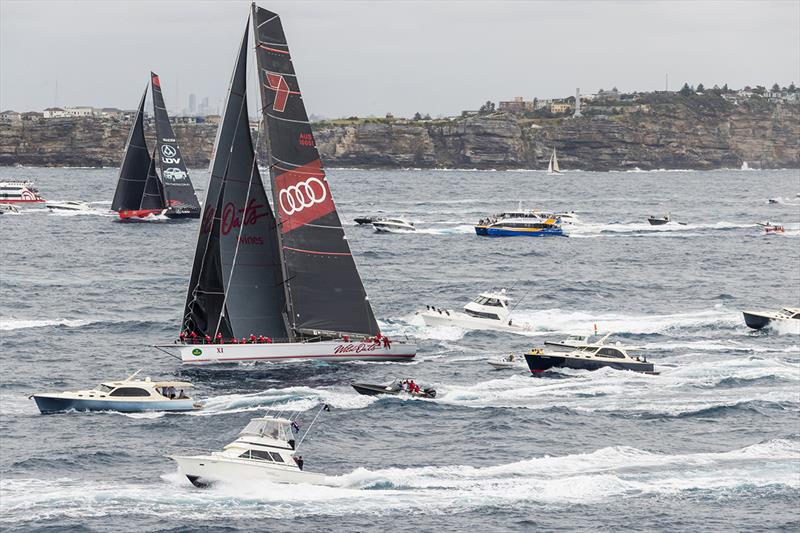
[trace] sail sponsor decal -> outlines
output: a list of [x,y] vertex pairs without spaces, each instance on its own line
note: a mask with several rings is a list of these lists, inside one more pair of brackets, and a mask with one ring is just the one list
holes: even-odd
[[273,110],[280,112],[284,111],[290,92],[288,84],[282,75],[267,72],[266,76],[268,87],[274,91],[275,91],[275,96],[273,104]]
[[325,175],[321,168],[320,160],[318,159],[295,169],[283,172],[275,177],[275,182],[278,190],[277,199],[277,206],[281,224],[281,232],[285,233],[319,218],[335,210],[335,209]]
[[[227,236],[233,232],[239,242],[246,245],[264,245],[264,238],[260,236],[250,236],[239,233],[239,229],[250,226],[255,226],[263,218],[269,216],[265,205],[258,202],[255,198],[251,198],[245,208],[238,207],[234,202],[228,202],[222,209],[220,217],[220,232],[221,236]],[[216,210],[214,207],[208,207],[204,215],[200,233],[207,234],[212,231]]]
[[192,355],[197,356],[201,356],[203,352],[202,351],[201,349],[197,348],[196,348],[192,350]]
[[158,76],[154,74],[152,76],[152,84],[160,89],[160,80]]
[[177,167],[171,167],[165,168],[162,172],[162,178],[166,181],[175,182],[179,182],[184,181],[188,178],[188,173]]

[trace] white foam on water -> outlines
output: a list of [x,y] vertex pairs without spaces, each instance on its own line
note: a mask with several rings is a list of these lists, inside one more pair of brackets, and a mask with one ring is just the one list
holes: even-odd
[[26,319],[11,317],[0,317],[0,331],[11,331],[21,329],[46,327],[55,326],[79,327],[98,322],[97,320],[75,319],[64,319],[66,318],[45,320],[39,319]]
[[605,236],[638,236],[643,234],[652,235],[680,233],[691,234],[685,232],[693,232],[715,230],[724,230],[750,228],[758,227],[755,223],[746,224],[723,221],[712,223],[686,223],[672,222],[668,224],[653,226],[645,220],[641,222],[613,223],[592,223],[583,221],[569,229],[569,235],[574,238]]
[[184,477],[173,469],[162,475],[159,480],[124,481],[87,481],[64,478],[50,480],[4,478],[0,483],[4,509],[0,523],[87,517],[112,519],[116,517],[139,516],[201,520],[285,518],[296,520],[307,516],[324,515],[336,516],[357,514],[371,516],[416,512],[443,514],[492,507],[534,507],[543,504],[567,507],[577,500],[590,503],[655,494],[676,495],[690,491],[723,492],[769,486],[782,486],[794,491],[800,488],[795,466],[800,458],[798,442],[776,439],[730,451],[670,455],[650,452],[626,446],[608,447],[585,453],[527,458],[512,463],[481,467],[466,465],[444,465],[378,469],[358,468],[346,474],[326,477],[326,486],[299,484],[279,485],[265,481],[221,483],[205,490],[193,488]]
[[204,407],[199,410],[185,413],[195,416],[212,416],[243,412],[272,410],[270,411],[290,411],[297,412],[311,410],[323,404],[329,404],[332,408],[345,409],[361,409],[377,401],[376,397],[360,395],[350,391],[320,389],[300,386],[276,389],[269,389],[255,393],[214,396],[204,400]]
[[780,335],[800,335],[800,320],[791,319],[787,320],[773,321],[768,324],[767,328],[769,332],[774,332]]

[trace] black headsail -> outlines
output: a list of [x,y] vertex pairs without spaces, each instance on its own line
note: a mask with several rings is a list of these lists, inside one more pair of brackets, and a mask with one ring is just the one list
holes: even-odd
[[115,193],[111,207],[113,211],[134,210],[140,210],[148,174],[152,160],[147,147],[144,132],[144,107],[147,89],[144,90],[127,142]]
[[155,167],[155,152],[151,159],[143,192],[138,210],[153,210],[164,209],[165,205],[163,188]]
[[279,240],[283,259],[290,327],[300,336],[351,333],[372,335],[378,332],[378,327],[343,230],[320,159],[304,105],[279,15],[252,5],[259,81],[261,93],[274,206],[279,218]]
[[223,117],[219,127],[188,294],[184,314],[184,329],[212,337],[219,333],[228,338],[232,336],[263,335],[281,339],[288,337],[283,316],[285,305],[277,242],[276,223],[257,167],[250,133],[246,93],[246,73],[248,32],[246,27],[232,77]]
[[187,215],[194,213],[195,217],[199,216],[200,206],[198,201],[166,110],[159,77],[151,71],[151,77],[156,135],[156,149],[159,155],[160,166],[166,204],[168,208],[176,209]]

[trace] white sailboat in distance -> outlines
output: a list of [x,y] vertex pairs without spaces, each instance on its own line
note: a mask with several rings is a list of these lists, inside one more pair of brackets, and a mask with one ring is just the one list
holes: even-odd
[[547,169],[548,174],[560,174],[560,169],[559,164],[557,159],[556,150],[554,147],[548,165],[548,171]]

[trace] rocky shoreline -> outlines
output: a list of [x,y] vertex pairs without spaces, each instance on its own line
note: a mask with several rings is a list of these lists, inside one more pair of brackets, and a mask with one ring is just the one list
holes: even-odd
[[[570,118],[531,119],[509,113],[497,113],[459,118],[427,120],[353,119],[314,123],[316,140],[326,166],[366,168],[544,169],[553,147],[557,148],[562,168],[601,171],[635,169],[697,169],[738,168],[744,160],[755,168],[800,168],[800,103],[773,103],[759,98],[733,103],[715,95],[681,97],[676,95],[660,98],[654,96],[631,112]],[[123,121],[95,118],[21,120],[0,125],[0,165],[57,166],[119,166],[130,124]],[[208,166],[216,133],[216,124],[174,124],[184,156],[191,167]]]

